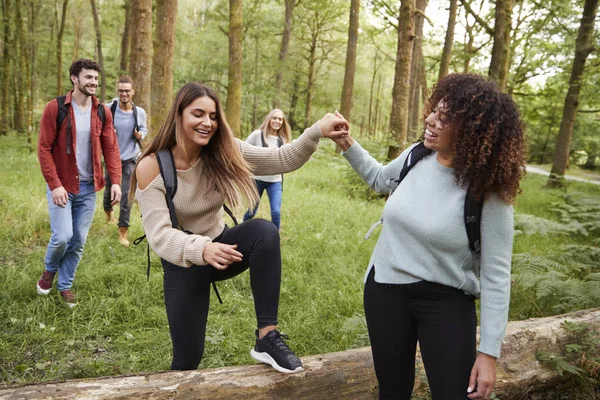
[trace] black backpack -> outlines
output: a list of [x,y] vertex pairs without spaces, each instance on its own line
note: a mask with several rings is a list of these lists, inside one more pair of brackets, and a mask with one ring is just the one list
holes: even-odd
[[[134,128],[132,134],[140,129],[139,128],[137,114],[137,109],[136,105],[132,102],[132,107],[134,119]],[[110,108],[111,113],[114,121],[116,110],[117,107],[119,102],[118,100],[113,100],[113,101]],[[134,141],[139,145],[140,149],[142,149],[142,145],[140,141],[134,135]],[[135,143],[134,146],[135,148]]]
[[[481,248],[480,237],[480,233],[481,217],[483,205],[483,199],[477,200],[467,188],[464,206],[464,221],[469,243],[469,248],[476,253],[480,253]],[[419,161],[432,153],[432,150],[427,149],[422,141],[410,151],[405,161],[399,177],[395,182],[399,185],[414,165]]]
[[[72,130],[71,123],[71,119],[67,117],[69,113],[69,110],[65,103],[66,96],[64,95],[56,98],[58,106],[58,111],[56,117],[56,129],[57,135],[64,120],[67,118],[67,154],[70,154],[71,150],[72,139],[71,130]],[[102,128],[104,131],[105,121],[105,109],[104,105],[100,102],[98,109],[98,116],[102,123]]]
[[[166,192],[165,197],[167,204],[172,225],[173,228],[180,230],[189,234],[192,234],[192,232],[185,230],[179,223],[177,218],[173,199],[177,191],[177,180],[176,169],[173,155],[171,149],[161,149],[156,152],[157,161],[159,165],[160,173],[165,185]],[[238,225],[237,220],[227,205],[223,203],[223,207],[225,211],[230,217],[235,225]],[[150,248],[148,243],[147,252],[147,277],[149,281],[150,269]],[[134,240],[134,245],[140,244],[147,235],[144,235]],[[222,302],[214,281],[212,282],[215,293],[220,303]]]

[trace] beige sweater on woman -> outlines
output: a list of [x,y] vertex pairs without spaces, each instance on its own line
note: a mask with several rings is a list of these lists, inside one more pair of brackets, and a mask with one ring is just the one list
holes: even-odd
[[[173,200],[178,221],[182,228],[195,234],[191,235],[172,227],[165,196],[166,191],[163,180],[160,174],[144,189],[136,188],[135,196],[140,206],[143,226],[150,246],[158,256],[176,265],[187,267],[206,264],[202,256],[204,247],[222,232],[224,228],[223,211],[224,197],[205,176],[203,163],[201,158],[188,170],[177,170],[177,191]],[[269,148],[257,147],[236,139],[236,142],[243,157],[253,168],[253,173],[263,175],[271,175],[291,172],[304,164],[316,149],[322,134],[317,123],[308,129],[295,141],[280,148]]]

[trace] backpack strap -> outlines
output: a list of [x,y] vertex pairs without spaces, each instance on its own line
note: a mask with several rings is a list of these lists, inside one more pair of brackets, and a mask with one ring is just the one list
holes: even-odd
[[161,149],[156,152],[158,162],[161,176],[162,176],[166,190],[166,201],[168,206],[172,227],[176,229],[180,229],[175,210],[173,199],[177,191],[177,180],[175,164],[171,149]]
[[261,129],[260,133],[261,145],[263,147],[268,147],[268,145],[265,140],[264,133]]
[[58,106],[58,110],[56,118],[56,129],[57,137],[60,130],[60,128],[65,118],[67,118],[67,132],[66,142],[67,144],[66,153],[71,154],[72,139],[71,130],[72,130],[70,117],[68,119],[69,114],[69,110],[65,103],[66,97],[65,95],[56,98]]
[[[136,105],[132,102],[132,108],[134,120],[134,126],[132,134],[137,131],[139,130],[138,120],[137,115],[137,109]],[[117,107],[118,107],[119,100],[115,99],[112,103],[110,109],[113,119],[113,126],[114,124],[114,119]],[[137,143],[140,148],[141,149],[142,149],[142,145],[140,141],[134,135],[134,152],[135,150],[135,144]]]
[[113,100],[113,101],[110,108],[111,113],[114,121],[115,113],[116,113],[116,109],[118,105],[118,100]]
[[412,149],[405,160],[403,167],[397,180],[397,183],[400,184],[405,177],[415,164],[419,161],[432,153],[432,150],[430,150],[425,147],[423,142],[421,142]]
[[104,130],[105,124],[105,117],[106,111],[105,107],[106,107],[103,103],[99,103],[98,110],[98,116],[102,123],[102,130]]
[[464,206],[464,216],[465,226],[469,243],[469,248],[476,253],[480,253],[481,249],[480,235],[482,210],[483,206],[483,198],[479,199],[473,196],[470,190],[467,190]]

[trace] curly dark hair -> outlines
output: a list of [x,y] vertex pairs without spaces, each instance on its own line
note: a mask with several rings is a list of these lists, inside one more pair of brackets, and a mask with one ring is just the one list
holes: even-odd
[[424,119],[433,111],[441,100],[445,102],[446,113],[454,130],[454,139],[453,173],[457,183],[463,188],[468,188],[475,197],[480,198],[493,191],[505,202],[513,204],[517,195],[521,192],[519,181],[525,175],[526,152],[524,126],[515,103],[509,95],[502,93],[494,83],[481,76],[470,74],[450,74],[440,80],[432,89],[431,94],[425,105]]
[[[74,76],[79,77],[79,75],[83,69],[94,70],[100,73],[101,71],[99,64],[95,61],[90,59],[77,59],[70,67],[69,72],[69,76]],[[71,82],[73,85],[75,83]]]

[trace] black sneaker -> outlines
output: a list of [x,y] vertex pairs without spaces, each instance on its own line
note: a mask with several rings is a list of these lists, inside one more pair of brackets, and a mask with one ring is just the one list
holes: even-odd
[[300,360],[289,348],[283,339],[288,339],[288,335],[282,334],[276,330],[270,332],[261,339],[258,339],[258,331],[256,331],[256,344],[250,353],[255,360],[264,363],[269,364],[275,369],[280,372],[287,373],[294,373],[304,371]]

